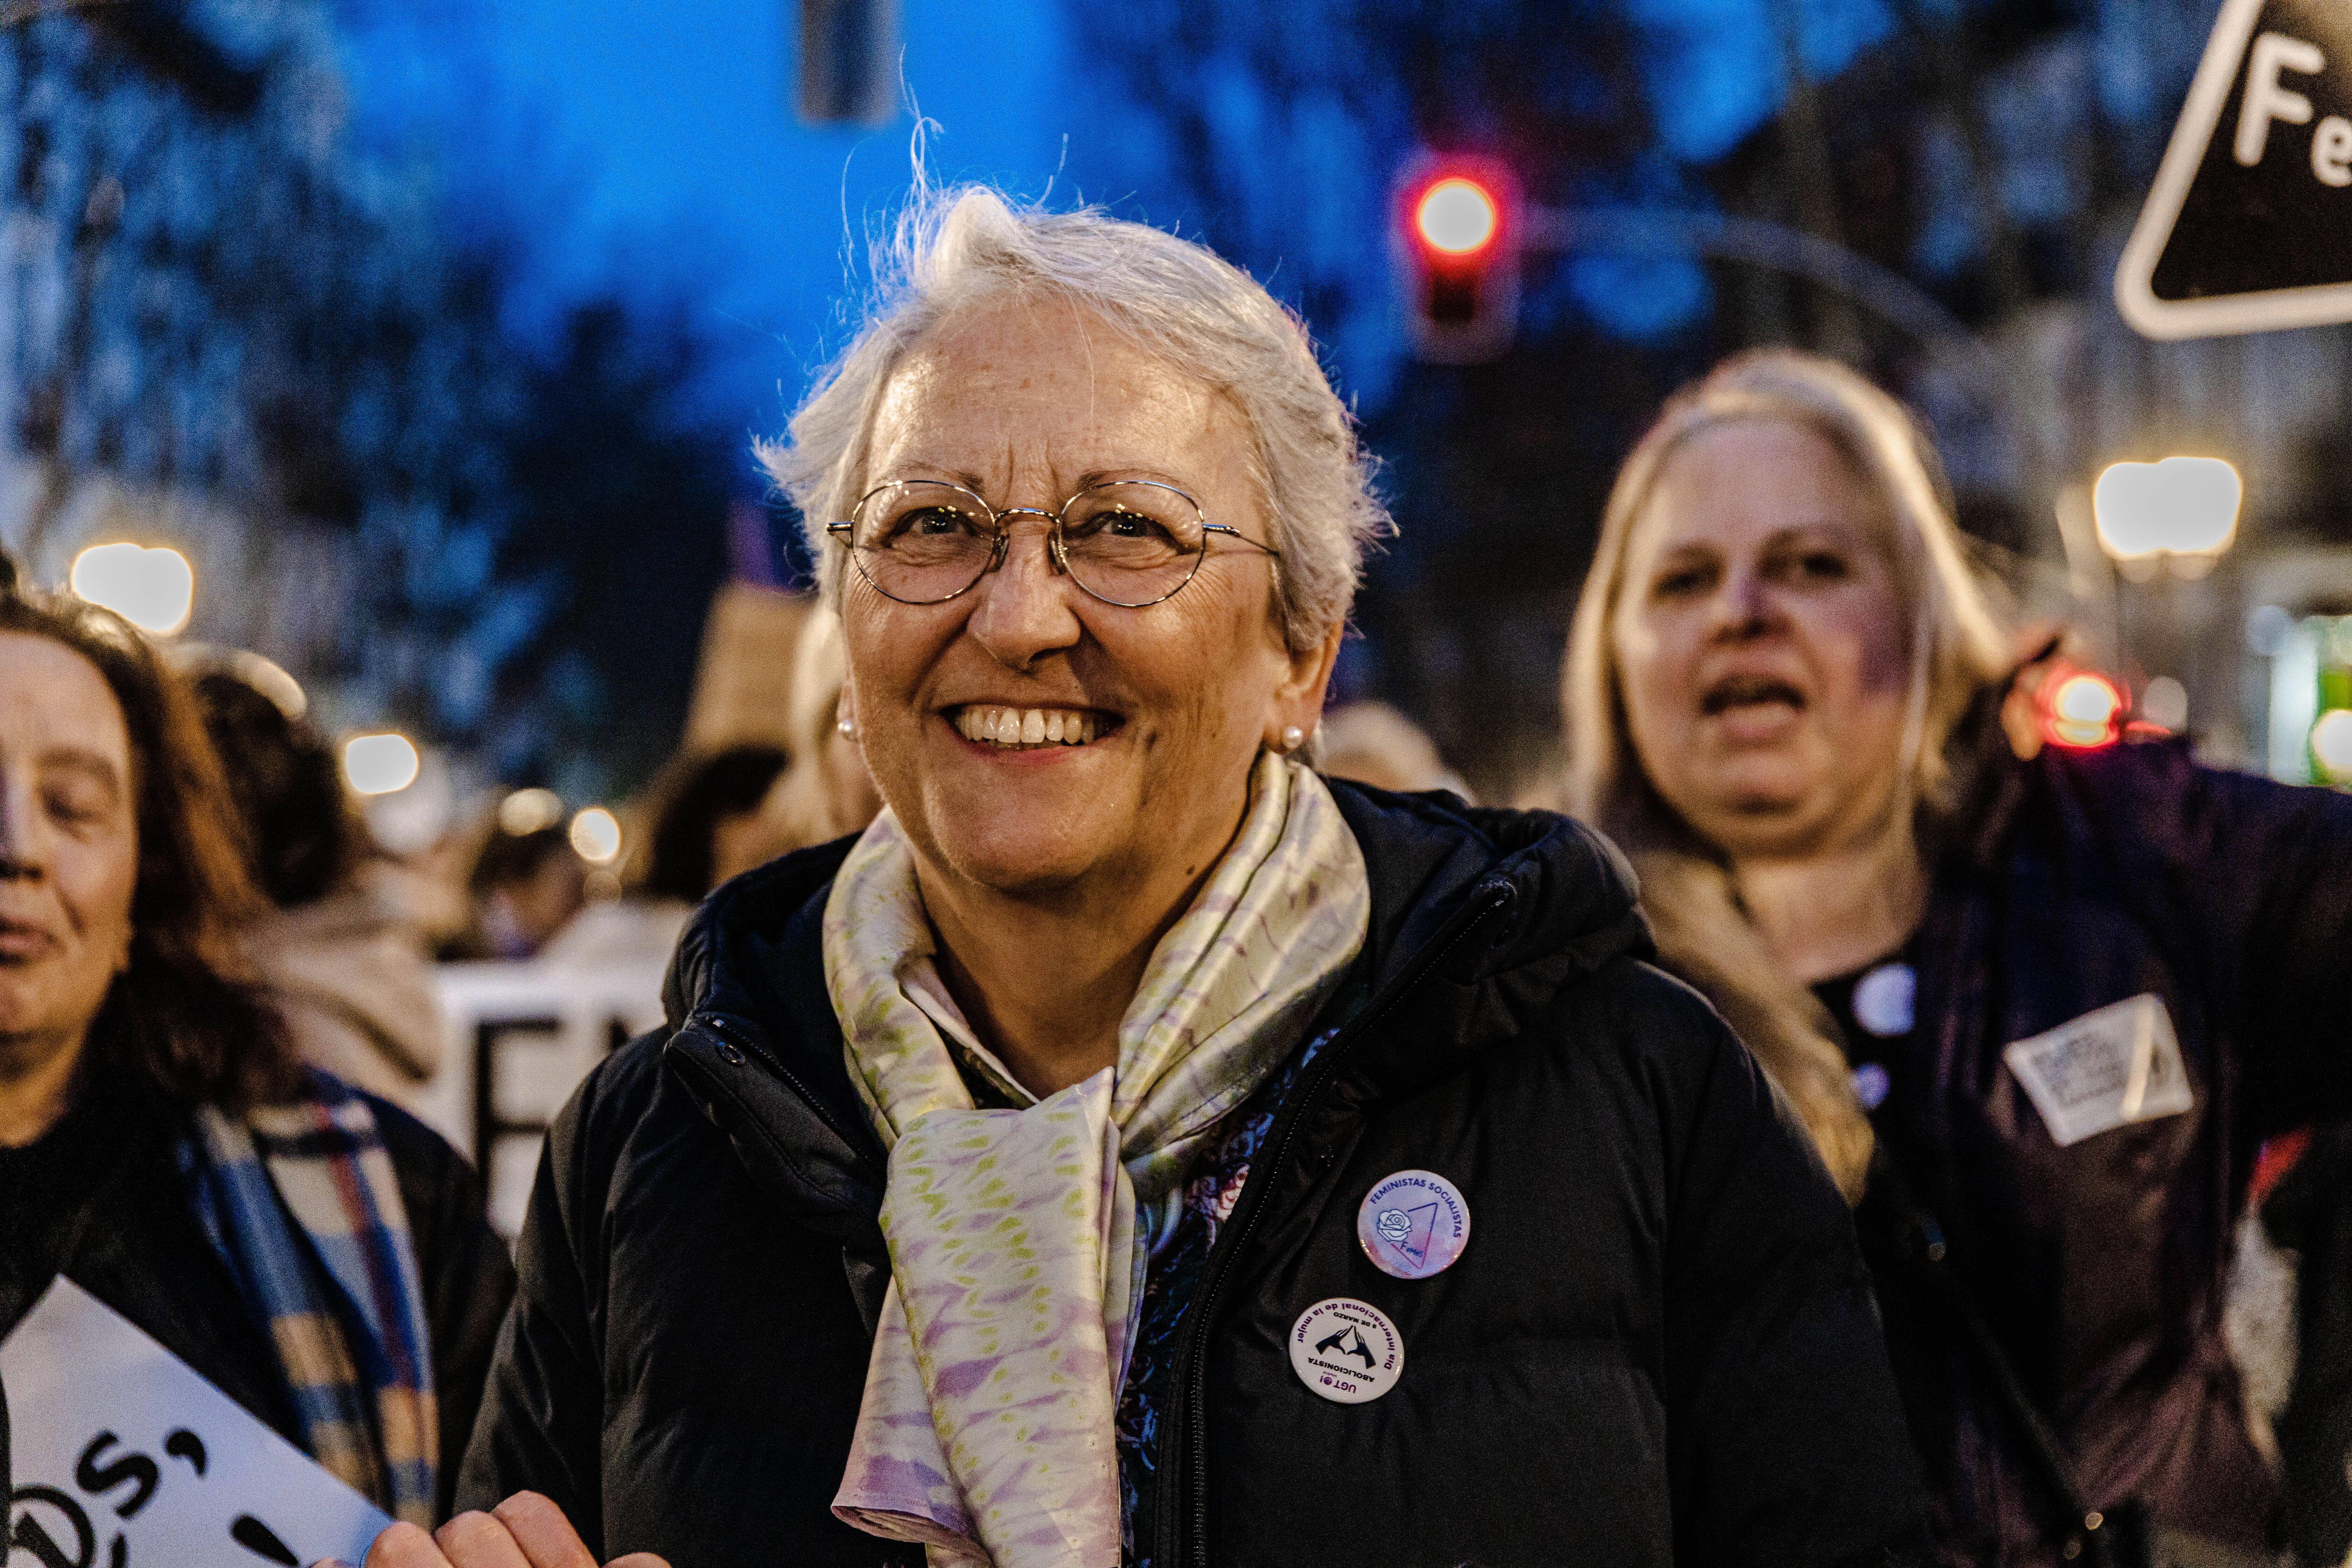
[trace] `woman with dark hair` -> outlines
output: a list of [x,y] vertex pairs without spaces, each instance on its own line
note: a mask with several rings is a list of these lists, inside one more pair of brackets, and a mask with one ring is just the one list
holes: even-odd
[[332,751],[311,729],[231,665],[204,670],[191,681],[206,732],[222,762],[229,804],[240,819],[247,862],[268,908],[247,929],[244,945],[300,1058],[352,1085],[397,1100],[416,1091],[439,1066],[445,1044],[422,933],[379,879],[365,826],[351,807]]
[[443,945],[437,956],[445,960],[524,959],[533,957],[582,910],[586,902],[587,867],[560,820],[517,831],[494,817],[467,875],[467,889],[473,916],[470,927]]
[[431,1131],[396,1109],[297,1063],[281,1021],[246,974],[239,928],[261,908],[229,826],[220,770],[184,686],[130,627],[107,612],[68,599],[0,590],[0,1336],[15,1327],[58,1276],[67,1276],[394,1517],[425,1522],[443,1514],[513,1279],[469,1167]]
[[634,879],[640,896],[697,905],[716,885],[769,858],[754,847],[760,807],[790,760],[784,750],[769,744],[739,744],[705,755],[683,757],[674,762],[654,786],[646,813],[647,834],[646,851]]

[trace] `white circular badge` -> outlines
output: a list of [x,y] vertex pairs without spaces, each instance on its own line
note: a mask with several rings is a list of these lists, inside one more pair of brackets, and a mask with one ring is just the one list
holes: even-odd
[[1916,975],[1912,966],[1899,961],[1878,965],[1861,976],[1853,992],[1851,1006],[1856,1019],[1865,1030],[1879,1037],[1894,1037],[1912,1032],[1915,1022]]
[[1297,1320],[1290,1337],[1289,1354],[1295,1373],[1309,1389],[1325,1398],[1342,1404],[1361,1404],[1380,1397],[1397,1384],[1403,1361],[1402,1339],[1392,1322],[1377,1309],[1353,1299],[1330,1299],[1310,1307]]
[[1424,1279],[1453,1265],[1465,1247],[1469,1231],[1469,1211],[1459,1189],[1445,1178],[1427,1171],[1410,1170],[1394,1173],[1375,1184],[1360,1205],[1358,1230],[1360,1243],[1369,1259],[1384,1272],[1403,1279]]

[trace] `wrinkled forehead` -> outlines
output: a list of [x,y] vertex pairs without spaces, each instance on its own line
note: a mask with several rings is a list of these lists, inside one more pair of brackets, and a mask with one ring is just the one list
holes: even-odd
[[868,436],[866,484],[919,476],[953,479],[999,500],[1007,486],[1040,483],[1075,489],[1091,477],[1123,475],[1160,478],[1186,486],[1213,484],[1247,471],[1250,451],[1245,422],[1232,399],[1091,311],[1053,297],[1004,296],[953,312],[911,342],[885,383]]

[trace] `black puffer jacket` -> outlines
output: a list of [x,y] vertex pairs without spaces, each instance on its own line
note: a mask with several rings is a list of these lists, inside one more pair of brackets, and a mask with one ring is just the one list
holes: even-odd
[[[1917,1487],[1847,1213],[1743,1049],[1696,996],[1638,961],[1647,942],[1622,864],[1602,841],[1556,816],[1486,812],[1333,785],[1370,866],[1374,907],[1357,1011],[1292,1088],[1188,1311],[1175,1407],[1162,1423],[1157,1537],[1135,1553],[1160,1563],[1411,1565],[1879,1564],[1913,1543]],[[635,1043],[593,1074],[553,1129],[520,1248],[521,1284],[460,1485],[468,1507],[530,1487],[560,1502],[600,1556],[655,1550],[681,1568],[920,1561],[832,1520],[887,1266],[876,1219],[886,1167],[849,1082],[819,957],[824,900],[845,844],[781,860],[719,890],[685,937],[672,976],[672,1033]],[[1376,1271],[1356,1242],[1357,1207],[1374,1183],[1402,1168],[1433,1169],[1459,1184],[1473,1215],[1470,1246],[1452,1269],[1415,1283]],[[1407,1355],[1400,1385],[1368,1405],[1329,1404],[1293,1375],[1285,1338],[1303,1309],[1333,1296],[1369,1300],[1399,1326]]]

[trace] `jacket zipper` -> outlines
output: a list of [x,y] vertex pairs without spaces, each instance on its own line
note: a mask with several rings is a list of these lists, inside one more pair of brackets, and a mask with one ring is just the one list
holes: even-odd
[[854,1151],[863,1152],[858,1139],[838,1124],[817,1096],[749,1028],[722,1019],[716,1015],[705,1012],[689,1015],[687,1026],[699,1026],[752,1059],[792,1089],[827,1129]]
[[[1252,1180],[1263,1174],[1268,1183],[1286,1166],[1298,1128],[1311,1106],[1336,1076],[1341,1061],[1357,1042],[1406,998],[1462,942],[1490,916],[1508,907],[1517,895],[1513,883],[1497,878],[1482,884],[1483,900],[1463,910],[1452,930],[1433,940],[1404,973],[1357,1018],[1342,1027],[1314,1065],[1274,1136],[1271,1159],[1261,1164],[1253,1161]],[[1191,1562],[1207,1568],[1208,1479],[1205,1449],[1205,1335],[1225,1278],[1255,1231],[1268,1200],[1262,1191],[1192,1302],[1180,1361],[1181,1374],[1176,1437],[1192,1494]],[[1166,1540],[1171,1531],[1163,1525],[1159,1533]]]

